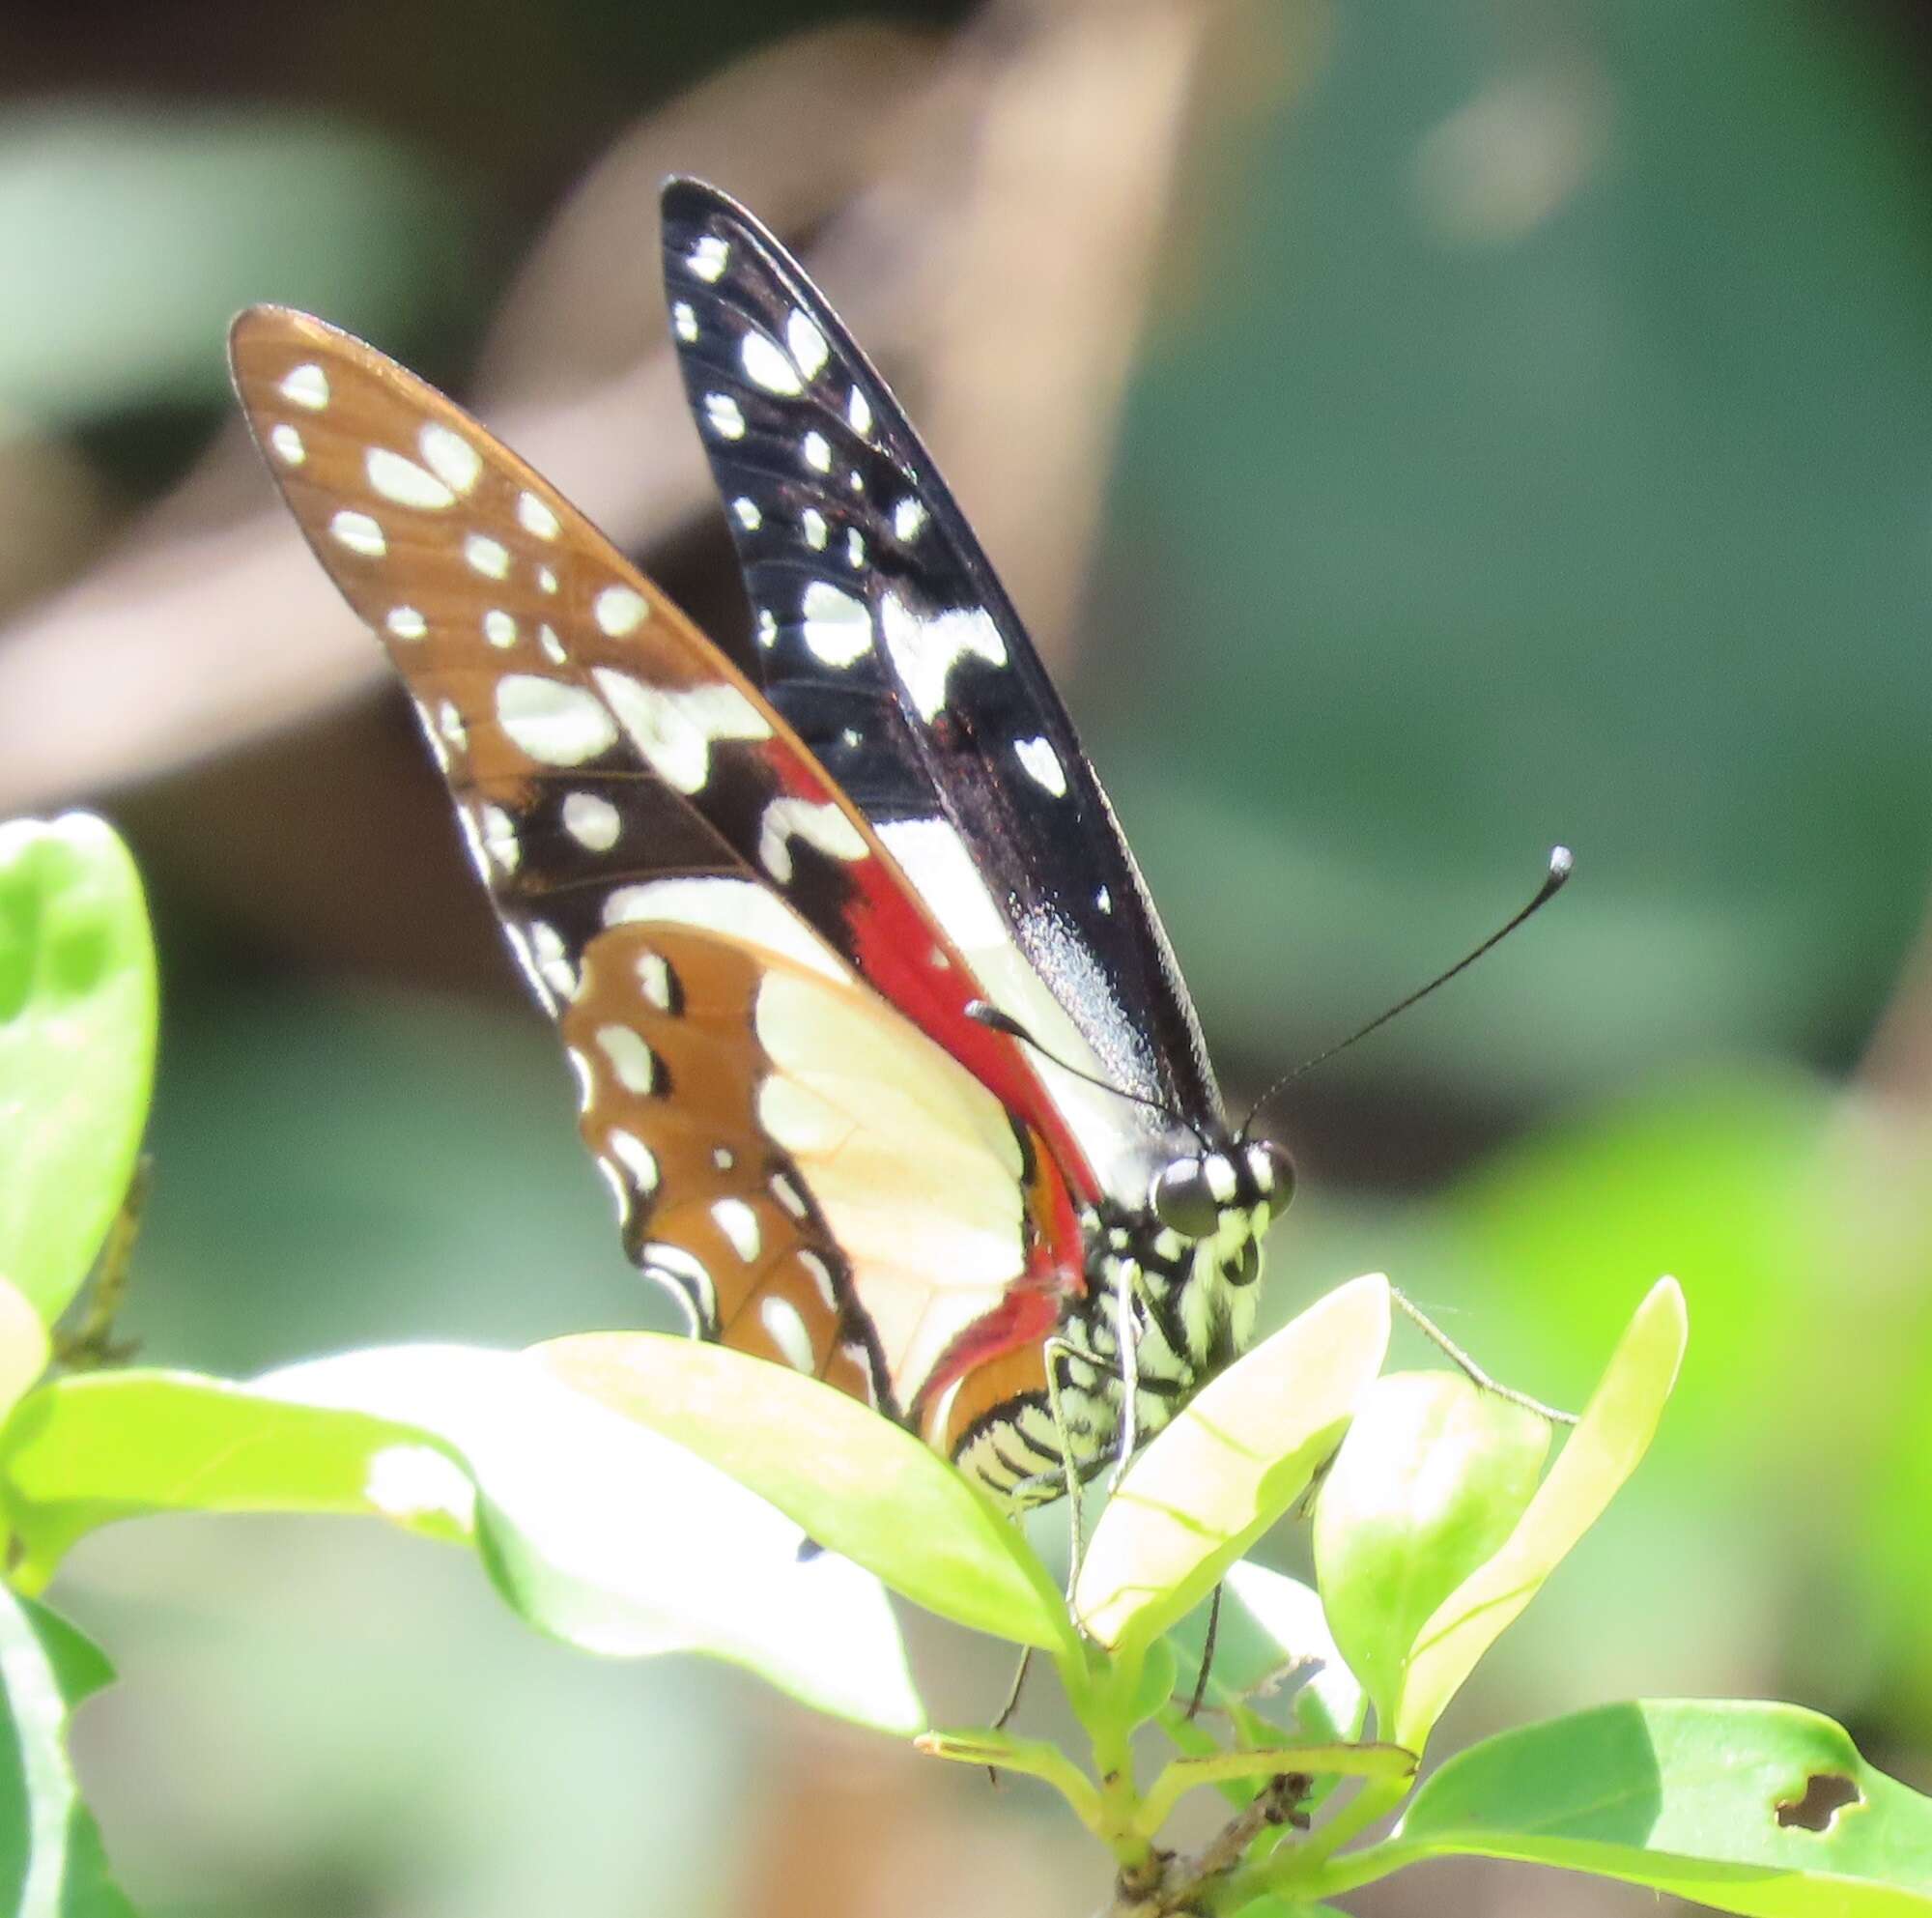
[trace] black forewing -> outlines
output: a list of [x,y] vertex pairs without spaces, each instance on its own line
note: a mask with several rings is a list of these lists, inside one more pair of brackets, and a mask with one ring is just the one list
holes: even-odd
[[[1192,1006],[1139,873],[1058,695],[985,556],[898,404],[795,260],[752,215],[707,185],[675,179],[663,194],[665,267],[673,329],[689,397],[727,514],[757,624],[758,661],[769,696],[874,825],[943,819],[957,833],[1019,949],[1115,1082],[1201,1126],[1219,1124],[1220,1105]],[[928,899],[944,920],[948,901]]]

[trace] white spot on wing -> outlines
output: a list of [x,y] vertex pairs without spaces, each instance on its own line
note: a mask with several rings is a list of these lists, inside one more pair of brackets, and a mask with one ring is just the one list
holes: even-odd
[[528,930],[529,943],[536,970],[546,987],[563,1000],[574,998],[578,987],[578,981],[561,937],[553,926],[541,921],[531,921]]
[[552,662],[560,665],[567,663],[569,655],[555,632],[547,622],[539,626],[538,641],[541,649]]
[[930,723],[946,705],[950,673],[961,659],[972,656],[997,668],[1007,665],[1006,644],[988,614],[981,608],[956,609],[923,617],[908,611],[894,592],[883,595],[879,610],[888,652],[922,719]]
[[299,365],[291,370],[280,383],[278,390],[290,401],[312,411],[321,411],[328,405],[330,393],[327,376],[321,365],[312,362]]
[[800,797],[784,796],[769,801],[761,817],[758,854],[760,862],[780,885],[789,883],[794,870],[789,841],[799,837],[834,858],[850,861],[866,857],[868,849],[859,831],[835,802],[813,802]]
[[431,472],[385,448],[370,447],[365,456],[365,471],[371,488],[380,496],[399,505],[426,511],[445,510],[455,504],[455,493]]
[[420,641],[427,633],[427,625],[422,614],[412,606],[397,606],[384,616],[384,627],[396,639],[408,641]]
[[696,240],[686,259],[687,269],[696,277],[708,283],[715,283],[724,272],[729,253],[728,243],[719,237],[707,235]]
[[671,980],[668,963],[660,954],[645,952],[637,957],[635,968],[640,988],[647,1002],[659,1011],[668,1011],[672,1003]]
[[740,497],[732,501],[732,511],[742,528],[747,530],[755,530],[762,525],[762,515],[756,501],[747,497]]
[[680,301],[673,303],[671,310],[673,327],[678,338],[687,343],[695,342],[698,335],[698,329],[695,311],[689,302]]
[[806,1270],[827,1308],[836,1313],[839,1310],[839,1303],[830,1269],[819,1255],[809,1248],[801,1247],[796,1254],[797,1260]]
[[894,509],[893,522],[895,535],[903,543],[909,543],[915,539],[923,527],[927,518],[926,509],[917,498],[909,496],[900,501]]
[[335,513],[329,523],[329,532],[344,547],[363,557],[380,558],[386,553],[386,542],[381,527],[373,518],[360,512],[345,509]]
[[786,343],[792,358],[805,379],[810,380],[825,364],[829,352],[824,334],[809,315],[795,306],[788,315],[785,328]]
[[740,359],[747,377],[755,385],[777,395],[790,397],[801,394],[803,386],[798,371],[782,350],[763,334],[755,330],[748,330],[740,341]]
[[633,1095],[650,1094],[656,1080],[656,1063],[650,1047],[641,1035],[630,1027],[612,1023],[599,1026],[595,1034],[596,1044],[605,1054],[620,1084]]
[[822,473],[829,472],[831,466],[831,448],[823,434],[813,430],[806,434],[801,444],[802,454],[808,466]]
[[710,1208],[711,1217],[732,1245],[741,1260],[749,1265],[757,1258],[762,1246],[761,1235],[756,1216],[752,1207],[743,1200],[735,1197],[726,1197],[715,1201]]
[[806,645],[822,663],[838,668],[848,667],[873,648],[871,614],[862,601],[826,581],[816,580],[808,585],[802,597],[803,636]]
[[1065,796],[1068,788],[1064,767],[1053,746],[1044,735],[1015,742],[1015,753],[1023,768],[1035,782],[1053,796]]
[[465,438],[436,421],[424,425],[418,436],[418,447],[431,471],[456,495],[467,495],[475,485],[482,472],[482,458]]
[[582,791],[574,791],[566,795],[562,808],[563,825],[572,838],[588,851],[607,852],[615,844],[621,830],[620,816],[615,806],[600,795]]
[[626,1129],[612,1128],[608,1133],[606,1143],[611,1154],[629,1173],[639,1190],[646,1195],[653,1193],[659,1184],[660,1170],[655,1156],[641,1140]]
[[707,422],[718,437],[728,440],[742,439],[747,429],[743,414],[735,398],[727,394],[713,392],[704,397],[704,409]]
[[863,438],[869,435],[873,421],[872,413],[865,393],[855,385],[850,390],[847,406],[847,419],[854,432]]
[[283,422],[272,426],[268,437],[272,450],[289,466],[300,466],[306,457],[305,449],[299,431],[293,425]]
[[615,743],[618,730],[610,711],[586,689],[539,675],[512,673],[497,681],[496,697],[497,721],[507,737],[530,759],[551,766],[575,766],[599,756]]
[[526,491],[519,496],[517,511],[518,523],[533,536],[548,541],[556,539],[560,530],[560,524],[556,515],[547,503],[531,492]]
[[649,1242],[641,1249],[638,1259],[641,1268],[668,1281],[689,1298],[702,1326],[707,1329],[715,1326],[717,1314],[716,1295],[708,1271],[696,1257],[683,1247],[665,1242]]
[[499,542],[486,535],[473,533],[466,538],[463,551],[466,561],[476,572],[494,580],[503,580],[508,574],[510,559],[508,550]]
[[785,1362],[800,1372],[810,1375],[815,1372],[815,1360],[810,1336],[801,1314],[789,1301],[778,1296],[769,1296],[761,1303],[759,1314],[761,1324]]
[[501,609],[489,609],[483,616],[482,629],[487,642],[494,647],[506,649],[515,645],[518,638],[518,626],[513,616]]
[[592,675],[626,732],[664,781],[687,796],[700,790],[709,780],[711,745],[724,740],[758,740],[770,737],[771,726],[738,688],[724,682],[674,690],[652,688],[634,676],[609,668],[596,668]]
[[514,820],[502,807],[487,803],[480,808],[481,836],[486,854],[506,875],[515,872],[520,862],[521,848]]
[[824,550],[828,539],[828,528],[824,515],[814,507],[805,507],[800,514],[800,525],[807,545],[814,550]]
[[634,588],[623,585],[613,585],[600,590],[593,603],[593,616],[600,629],[611,638],[622,638],[636,630],[648,615],[649,606],[644,597]]

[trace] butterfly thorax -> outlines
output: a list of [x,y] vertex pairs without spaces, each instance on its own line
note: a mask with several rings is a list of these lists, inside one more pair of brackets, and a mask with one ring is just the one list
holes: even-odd
[[1292,1195],[1293,1176],[1286,1156],[1270,1144],[1229,1146],[1174,1159],[1153,1181],[1150,1203],[1134,1209],[1106,1200],[1082,1216],[1088,1249],[1084,1291],[1068,1309],[1045,1355],[1047,1381],[1035,1390],[1004,1400],[953,1437],[954,1461],[1005,1501],[1021,1507],[1049,1501],[1065,1492],[1069,1470],[1084,1482],[1163,1427],[1205,1383],[1233,1362],[1252,1339],[1265,1234]]

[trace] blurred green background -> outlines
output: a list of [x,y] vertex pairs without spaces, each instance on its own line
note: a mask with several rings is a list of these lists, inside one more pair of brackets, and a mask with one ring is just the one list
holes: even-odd
[[[167,971],[155,1188],[128,1322],[149,1360],[241,1373],[339,1346],[672,1322],[621,1262],[548,1032],[521,1002],[374,652],[326,602],[229,417],[220,336],[238,305],[276,298],[321,310],[566,448],[554,475],[727,637],[744,615],[690,437],[663,423],[652,180],[673,165],[712,173],[783,227],[901,386],[1037,628],[1165,913],[1235,1102],[1378,1011],[1503,918],[1563,839],[1579,863],[1564,900],[1475,971],[1279,1102],[1305,1194],[1269,1251],[1274,1320],[1355,1271],[1384,1268],[1516,1386],[1574,1400],[1650,1280],[1677,1273],[1693,1318],[1690,1369],[1651,1461],[1461,1703],[1454,1734],[1636,1692],[1790,1696],[1845,1719],[1879,1763],[1932,1789],[1932,968],[1922,938],[1932,856],[1932,16],[1913,5],[1553,0],[1010,0],[983,9],[312,4],[122,4],[0,16],[0,791],[10,812],[90,802],[125,825],[150,872]],[[1034,1802],[819,1725],[722,1667],[600,1665],[522,1633],[465,1561],[367,1527],[203,1520],[112,1531],[79,1551],[54,1594],[109,1646],[126,1681],[83,1714],[78,1749],[120,1876],[147,1911],[193,1914],[1061,1913],[1093,1904],[1095,1862]],[[1549,1909],[1547,1883],[1474,1864],[1365,1894],[1362,1911]],[[1001,1655],[913,1620],[915,1655],[941,1722],[994,1708]],[[639,370],[645,434],[564,419]],[[1647,1893],[1563,1885],[1565,1911],[1651,1909]]]

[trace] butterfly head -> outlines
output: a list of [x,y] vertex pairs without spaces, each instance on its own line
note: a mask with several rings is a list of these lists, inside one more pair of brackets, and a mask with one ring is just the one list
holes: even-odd
[[1259,1244],[1270,1221],[1281,1215],[1293,1196],[1295,1173],[1287,1152],[1270,1141],[1242,1141],[1168,1161],[1151,1179],[1148,1209],[1162,1227],[1191,1242],[1220,1241],[1234,1260],[1259,1263]]

